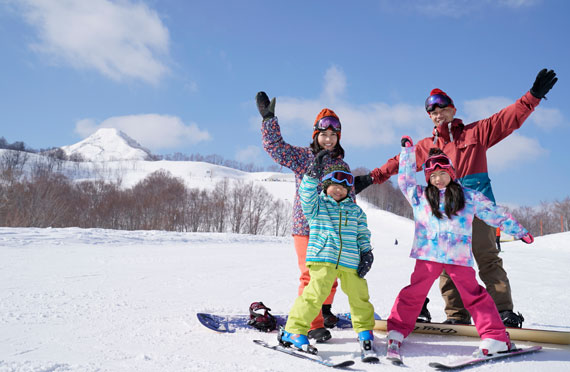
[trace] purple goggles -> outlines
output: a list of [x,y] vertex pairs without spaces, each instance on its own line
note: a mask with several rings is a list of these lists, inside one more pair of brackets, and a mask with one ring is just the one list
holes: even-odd
[[450,106],[450,105],[453,106],[453,102],[448,96],[440,94],[435,94],[428,97],[425,102],[425,108],[428,113],[430,113],[435,110],[436,107],[443,108]]
[[344,182],[347,186],[353,186],[354,184],[354,178],[352,174],[348,172],[338,170],[329,173],[322,178],[322,182],[329,179],[336,183],[340,183],[339,184]]
[[330,128],[334,131],[337,132],[341,131],[341,125],[340,120],[332,116],[326,116],[317,121],[314,127],[314,130],[325,130],[329,128]]

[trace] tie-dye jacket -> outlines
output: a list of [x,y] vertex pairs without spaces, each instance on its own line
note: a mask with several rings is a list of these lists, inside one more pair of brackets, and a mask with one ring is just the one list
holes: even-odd
[[416,165],[415,146],[402,148],[399,160],[398,184],[404,195],[412,207],[415,221],[415,235],[410,257],[435,262],[465,266],[473,266],[472,243],[472,223],[475,215],[490,226],[498,227],[503,231],[517,238],[521,238],[529,232],[521,225],[502,207],[498,206],[480,192],[463,187],[465,198],[465,207],[450,219],[444,212],[444,196],[445,190],[440,190],[440,206],[443,216],[440,220],[434,216],[425,194],[426,187],[417,185],[415,176],[416,172]]
[[341,270],[356,270],[360,261],[361,253],[367,252],[371,249],[370,242],[370,232],[368,228],[366,215],[363,210],[348,197],[339,202],[322,192],[318,193],[317,188],[319,180],[305,175],[299,188],[299,192],[302,208],[310,227],[310,233],[306,259],[306,265],[327,263]]
[[[285,142],[282,137],[277,117],[262,122],[261,131],[263,147],[275,162],[291,170],[295,175],[296,190],[293,205],[292,235],[309,235],[309,227],[306,219],[302,211],[299,196],[299,186],[304,175],[309,166],[314,161],[314,155],[309,147],[303,147],[293,146]],[[342,165],[350,169],[347,163],[340,157],[335,158],[325,157],[323,167],[324,170],[330,165]],[[351,198],[355,200],[354,189],[351,190]],[[319,182],[318,190],[320,193],[321,187]]]

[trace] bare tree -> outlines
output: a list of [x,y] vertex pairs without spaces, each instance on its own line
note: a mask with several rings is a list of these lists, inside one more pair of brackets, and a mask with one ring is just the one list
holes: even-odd
[[219,232],[224,232],[229,219],[230,201],[230,187],[229,180],[226,178],[217,183],[214,188],[214,189],[210,195],[210,211],[212,222],[212,231]]
[[230,194],[229,222],[231,227],[231,232],[236,233],[241,233],[243,228],[245,218],[244,213],[248,197],[251,192],[251,188],[248,188],[243,181],[239,180],[234,182],[231,189]]
[[570,218],[570,197],[566,197],[563,201],[555,201],[552,206],[552,213],[555,217],[555,218],[559,220],[560,225],[558,231],[558,232],[563,231],[570,231],[569,225],[570,226],[569,220]]
[[23,170],[29,158],[29,156],[27,152],[11,150],[5,150],[0,159],[0,175],[2,179],[10,181],[18,179],[23,175]]
[[212,218],[210,214],[211,206],[212,202],[210,197],[205,190],[193,189],[188,191],[186,201],[186,223],[185,223],[187,230],[192,232],[203,231],[209,231],[211,227],[211,222]]
[[291,232],[291,222],[292,208],[291,203],[286,202],[282,200],[277,200],[272,203],[269,213],[269,219],[272,229],[271,231],[273,235],[278,236],[284,236]]
[[271,205],[272,197],[263,186],[255,186],[252,181],[247,186],[251,191],[247,200],[245,213],[246,221],[244,232],[251,234],[257,235],[262,233],[267,222],[267,216],[269,213],[269,209]]

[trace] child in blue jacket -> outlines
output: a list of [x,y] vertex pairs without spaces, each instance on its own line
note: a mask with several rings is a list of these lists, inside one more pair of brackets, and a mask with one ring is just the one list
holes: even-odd
[[354,183],[353,175],[343,165],[333,165],[327,167],[322,178],[323,191],[319,194],[316,188],[321,178],[323,158],[328,156],[329,151],[324,150],[318,153],[302,180],[299,190],[302,208],[310,227],[310,233],[306,259],[306,263],[310,272],[310,281],[304,291],[296,300],[289,314],[285,328],[280,330],[278,341],[285,346],[293,346],[304,351],[316,353],[316,349],[309,344],[307,334],[311,322],[318,313],[334,282],[339,277],[343,291],[348,295],[353,326],[358,335],[364,354],[373,354],[374,307],[370,302],[367,282],[363,278],[372,265],[373,259],[370,243],[370,232],[367,225],[366,213],[348,196]]

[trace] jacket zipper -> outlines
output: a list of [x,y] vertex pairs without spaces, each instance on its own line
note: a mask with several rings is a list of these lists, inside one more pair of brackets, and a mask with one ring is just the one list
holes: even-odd
[[[341,232],[342,220],[342,209],[340,209],[339,212],[339,229],[338,231],[340,243],[340,247],[336,265],[335,269],[338,269],[339,264],[343,247],[342,240]],[[346,210],[345,221],[345,227],[347,224],[347,216],[348,212]]]

